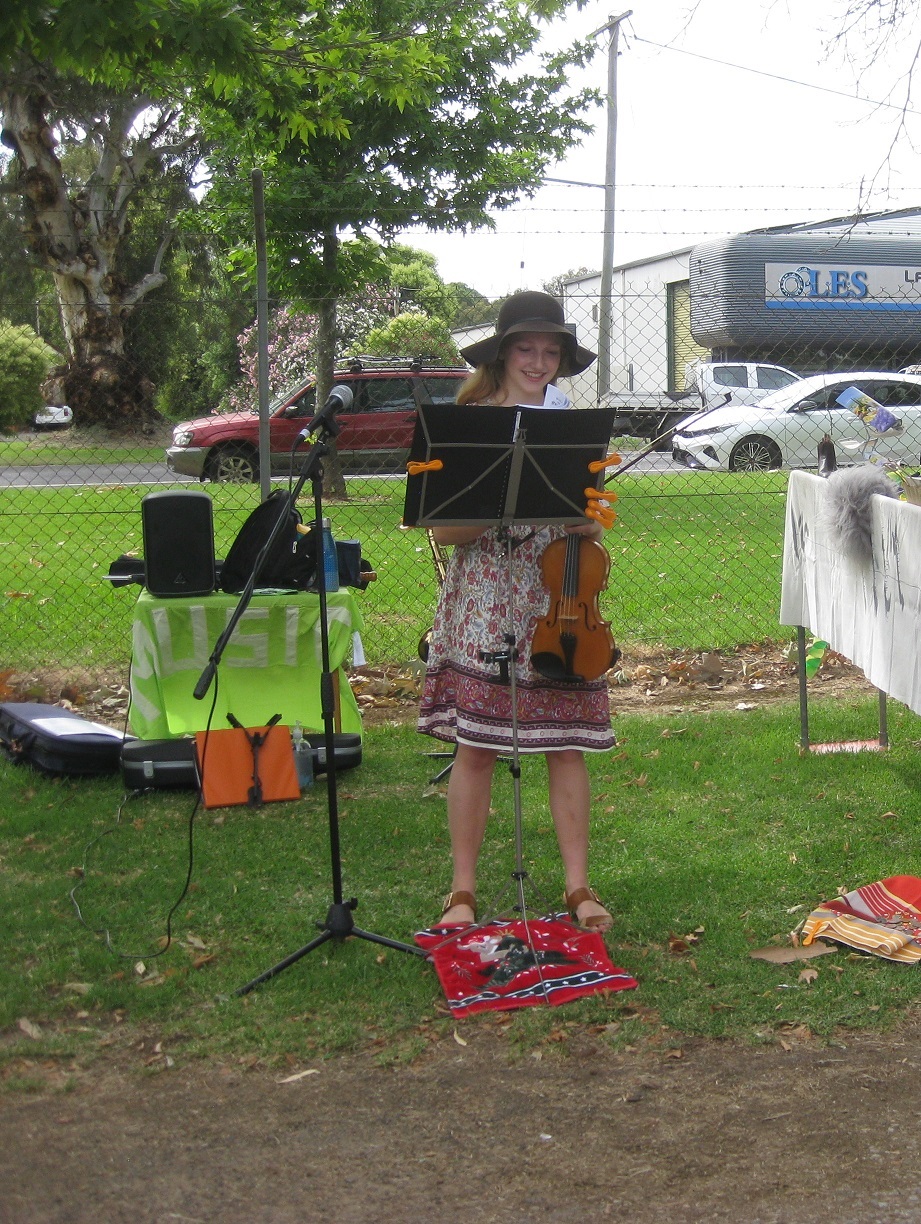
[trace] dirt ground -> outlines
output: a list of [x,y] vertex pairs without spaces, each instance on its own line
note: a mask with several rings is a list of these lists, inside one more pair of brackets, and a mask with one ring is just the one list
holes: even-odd
[[[468,1224],[581,1224],[590,1218],[648,1224],[729,1221],[738,1224],[867,1224],[921,1221],[921,1053],[921,1017],[908,1016],[896,1033],[849,1035],[824,1044],[806,1035],[761,1048],[697,1039],[614,1052],[598,1033],[564,1022],[563,1041],[514,1057],[495,1013],[467,1019],[409,1064],[383,1068],[369,1052],[301,1064],[282,1072],[238,1062],[189,1062],[178,1049],[152,1073],[146,1048],[113,1050],[81,1071],[41,1063],[31,1068],[32,1091],[5,1091],[0,1098],[0,1224],[165,1224],[170,1221],[263,1224],[464,1221]],[[784,656],[754,647],[731,656],[662,654],[632,660],[612,683],[612,703],[617,710],[711,708],[797,699],[796,674]],[[104,678],[48,675],[13,679],[31,687],[31,700],[71,700],[78,709],[117,724],[125,709],[118,683]],[[355,681],[368,721],[413,716],[412,673],[370,670]],[[811,686],[839,699],[872,692],[847,661],[831,656]]]
[[92,1066],[69,1092],[8,1093],[0,1098],[0,1219],[5,1224],[165,1224],[170,1221],[272,1224],[461,1221],[477,1224],[581,1224],[591,1218],[649,1224],[727,1221],[733,1224],[895,1224],[921,1219],[919,1112],[921,1069],[916,1021],[896,1035],[849,1037],[831,1046],[808,1043],[752,1049],[720,1042],[688,1041],[679,1049],[614,1053],[590,1033],[574,1031],[557,1052],[511,1060],[493,1018],[478,1017],[459,1025],[464,1045],[447,1036],[410,1065],[384,1069],[364,1054],[304,1066],[300,1077],[231,1065],[175,1065],[155,1075],[143,1075],[141,1055]]
[[[726,652],[696,652],[630,648],[620,666],[609,675],[612,711],[618,714],[755,707],[778,702],[797,703],[799,691],[795,663],[786,651],[772,644],[757,644]],[[129,699],[123,673],[71,668],[65,671],[48,668],[31,673],[0,671],[0,701],[33,701],[63,704],[88,717],[123,728]],[[352,672],[351,681],[366,725],[414,719],[423,665],[416,662],[404,667],[365,667]],[[809,681],[810,701],[821,698],[845,699],[874,693],[860,671],[835,651],[827,651],[817,674]]]

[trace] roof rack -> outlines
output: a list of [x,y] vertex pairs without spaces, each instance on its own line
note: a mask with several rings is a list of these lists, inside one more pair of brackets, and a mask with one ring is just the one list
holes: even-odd
[[357,355],[344,360],[341,364],[347,367],[350,372],[359,373],[366,369],[372,370],[391,369],[404,369],[408,368],[412,371],[418,371],[427,368],[440,368],[445,364],[433,356],[395,356],[377,357],[365,355]]

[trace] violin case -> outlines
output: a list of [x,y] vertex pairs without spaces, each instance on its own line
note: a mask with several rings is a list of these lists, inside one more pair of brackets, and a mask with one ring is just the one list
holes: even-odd
[[[336,773],[355,767],[362,762],[362,746],[361,735],[354,733],[335,733],[333,737],[334,745],[334,762]],[[313,771],[315,776],[327,772],[327,758],[324,732],[311,733],[305,736],[313,755]]]
[[[122,776],[126,788],[137,790],[156,788],[198,788],[200,784],[194,738],[184,737],[175,739],[153,740],[135,740],[125,743],[121,751],[120,761]],[[334,737],[334,761],[337,772],[357,766],[362,760],[362,743],[360,734],[336,733]],[[326,755],[325,738],[322,733],[309,733],[305,738],[313,757],[313,776],[326,772]]]
[[50,704],[25,702],[0,704],[0,746],[8,759],[17,764],[28,763],[51,775],[99,775],[117,772],[121,753],[126,741],[134,738],[108,726],[90,721],[66,708]]
[[172,739],[150,740],[135,740],[124,744],[121,753],[120,762],[122,777],[126,788],[133,790],[143,790],[153,788],[199,788],[199,777],[194,739],[189,737]]

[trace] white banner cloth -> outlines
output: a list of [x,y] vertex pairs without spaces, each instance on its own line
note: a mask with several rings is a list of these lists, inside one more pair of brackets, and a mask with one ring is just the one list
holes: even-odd
[[824,506],[827,488],[825,479],[802,471],[792,471],[788,487],[784,545],[780,620],[783,625],[804,626],[862,669],[871,683],[921,715],[921,663],[917,640],[921,624],[921,507],[891,498],[874,495],[871,500],[872,562],[845,553],[825,521]]

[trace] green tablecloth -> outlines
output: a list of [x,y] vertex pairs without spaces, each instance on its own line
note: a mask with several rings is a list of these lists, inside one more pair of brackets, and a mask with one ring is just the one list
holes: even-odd
[[[318,595],[299,593],[253,596],[225,649],[217,673],[217,703],[211,725],[215,728],[227,727],[226,713],[231,712],[243,726],[262,726],[278,712],[284,725],[300,721],[305,730],[323,731],[320,691],[322,658]],[[130,722],[133,733],[143,739],[177,738],[205,728],[214,695],[214,684],[202,700],[196,700],[192,692],[237,604],[237,597],[218,593],[192,598],[154,598],[145,589],[138,600],[133,621]],[[362,615],[352,592],[346,589],[328,594],[330,668],[338,677],[341,731],[361,733],[361,714],[341,666],[347,659],[355,633],[362,628]]]

